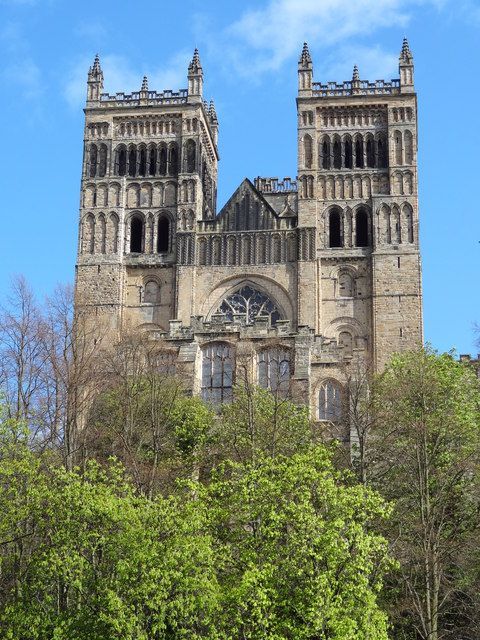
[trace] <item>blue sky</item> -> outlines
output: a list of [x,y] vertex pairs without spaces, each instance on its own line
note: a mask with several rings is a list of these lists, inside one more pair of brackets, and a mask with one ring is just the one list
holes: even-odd
[[199,48],[205,75],[205,97],[215,99],[220,126],[219,206],[244,177],[296,175],[296,63],[304,39],[308,41],[313,58],[315,81],[350,79],[354,63],[359,66],[361,79],[397,78],[397,60],[403,36],[407,34],[415,59],[415,80],[419,98],[419,151],[421,235],[423,267],[425,338],[440,350],[455,348],[461,353],[475,352],[474,322],[480,322],[479,286],[480,220],[477,201],[480,137],[479,117],[480,3],[476,0],[283,0],[242,1],[194,0],[133,2],[129,0],[0,0],[2,168],[0,187],[3,226],[0,236],[0,301],[5,296],[12,274],[23,273],[40,296],[51,291],[57,282],[72,282],[75,262],[86,74],[96,52],[100,53],[107,91],[139,90],[143,74],[148,74],[150,89],[185,88],[187,65],[195,45]]

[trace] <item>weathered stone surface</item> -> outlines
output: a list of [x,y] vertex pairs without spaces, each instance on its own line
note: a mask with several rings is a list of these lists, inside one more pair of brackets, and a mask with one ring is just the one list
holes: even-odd
[[[106,319],[109,339],[117,339],[126,328],[138,327],[176,351],[181,362],[192,363],[192,387],[198,393],[202,387],[202,347],[223,340],[244,360],[250,353],[252,378],[258,375],[255,358],[267,347],[290,349],[291,377],[298,398],[309,403],[316,416],[320,386],[327,378],[342,382],[349,361],[362,359],[380,370],[393,352],[411,348],[422,341],[421,273],[418,232],[416,95],[413,88],[413,62],[400,58],[400,81],[367,83],[355,76],[351,82],[321,84],[313,82],[312,62],[302,58],[299,63],[298,126],[298,179],[257,178],[253,183],[245,179],[217,216],[216,211],[218,122],[213,103],[207,105],[202,98],[203,72],[199,62],[189,68],[189,89],[177,93],[142,90],[133,94],[102,95],[103,79],[99,62],[89,72],[76,285],[78,306]],[[253,322],[249,312],[241,309],[225,318],[222,302],[246,287],[268,297],[274,310]]]

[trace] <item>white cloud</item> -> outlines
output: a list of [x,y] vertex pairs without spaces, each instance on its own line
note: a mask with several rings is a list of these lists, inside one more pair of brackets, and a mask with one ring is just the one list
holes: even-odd
[[[104,76],[104,91],[111,93],[138,91],[141,87],[143,76],[147,74],[150,90],[162,91],[166,89],[176,90],[186,87],[186,80],[188,64],[191,58],[191,52],[187,53],[182,51],[171,57],[169,61],[161,67],[154,67],[134,68],[130,60],[123,56],[114,54],[101,55],[101,64]],[[73,108],[77,108],[85,103],[86,96],[88,68],[92,65],[92,59],[84,57],[73,66],[70,72],[68,81],[64,90],[64,97]]]
[[[279,70],[286,61],[299,55],[301,45],[306,39],[313,49],[327,49],[369,35],[382,28],[408,25],[413,9],[421,5],[441,6],[446,0],[270,0],[262,8],[247,10],[240,18],[226,29],[223,46],[225,56],[238,73],[249,76],[259,73]],[[387,53],[387,61],[375,63],[375,55],[382,53],[375,44],[370,52],[364,47],[363,55],[372,71],[389,69],[392,54]]]

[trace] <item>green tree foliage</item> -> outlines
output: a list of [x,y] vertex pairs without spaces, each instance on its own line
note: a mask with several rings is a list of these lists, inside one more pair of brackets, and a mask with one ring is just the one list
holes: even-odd
[[360,485],[347,487],[346,478],[333,469],[330,452],[321,446],[290,456],[264,457],[247,464],[233,463],[222,465],[212,483],[205,490],[218,566],[218,579],[221,589],[222,637],[255,640],[311,639],[320,640],[382,640],[387,638],[386,617],[378,607],[377,598],[386,564],[386,540],[371,532],[373,520],[386,515],[387,508],[378,495]]
[[307,407],[297,405],[285,398],[249,384],[243,384],[236,387],[234,401],[223,406],[220,420],[218,424],[217,441],[222,458],[248,463],[265,456],[289,455],[307,449],[315,440],[315,432],[311,423]]
[[0,614],[0,636],[12,640],[85,640],[150,640],[160,638],[209,638],[217,599],[212,547],[205,522],[204,504],[187,494],[182,500],[158,498],[153,500],[135,494],[119,465],[112,462],[105,470],[92,460],[82,473],[43,465],[16,435],[4,439],[0,467],[0,507],[3,514],[0,531],[2,590]]
[[[371,532],[373,521],[388,511],[379,497],[363,486],[350,486],[350,481],[334,470],[328,450],[321,446],[289,457],[260,455],[250,462],[226,462],[215,470],[208,485],[190,479],[170,497],[150,497],[137,491],[119,463],[87,461],[83,469],[67,470],[54,464],[48,455],[31,452],[24,434],[14,422],[4,421],[1,429],[0,460],[0,637],[12,640],[172,640],[205,638],[209,640],[282,639],[386,639],[386,619],[376,603],[385,567],[385,540]],[[189,457],[204,440],[210,411],[196,399],[183,399],[171,413],[180,454]]]
[[480,439],[480,401],[479,382],[471,368],[457,361],[449,354],[438,355],[430,349],[397,355],[374,385],[375,423],[369,438],[370,483],[395,505],[388,534],[401,567],[400,573],[387,592],[393,617],[399,638],[421,638],[427,640],[446,638],[478,639],[480,569],[478,554],[480,499],[479,471]]

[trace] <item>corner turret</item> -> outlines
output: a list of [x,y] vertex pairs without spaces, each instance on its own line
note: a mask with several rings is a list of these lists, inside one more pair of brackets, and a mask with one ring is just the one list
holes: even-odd
[[200,60],[198,49],[195,49],[193,57],[188,68],[188,98],[189,102],[202,102],[203,90],[203,71]]
[[401,52],[399,58],[399,65],[400,85],[401,93],[414,93],[414,71],[413,56],[409,47],[408,40],[404,38]]
[[305,41],[303,47],[298,64],[298,91],[300,96],[312,96],[313,66],[311,57],[307,43]]
[[87,84],[87,106],[100,102],[100,97],[103,90],[103,75],[98,54],[95,57],[93,66],[89,68]]

